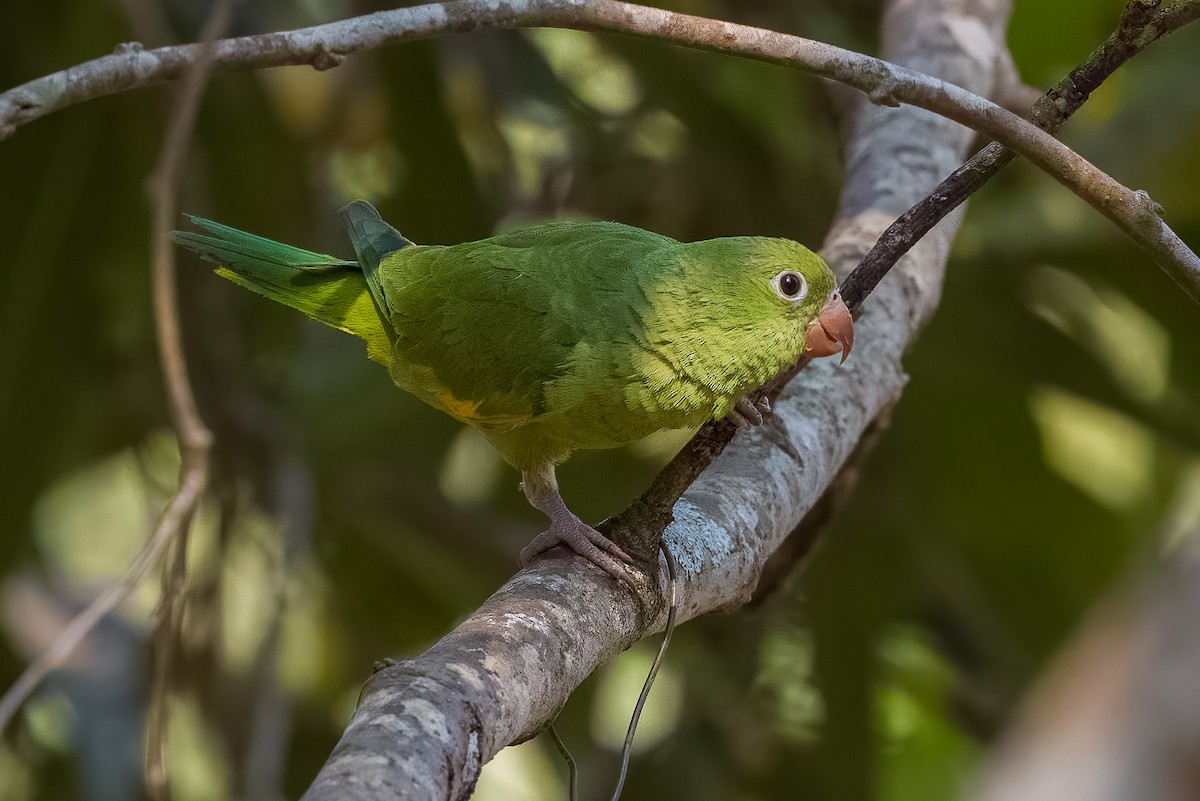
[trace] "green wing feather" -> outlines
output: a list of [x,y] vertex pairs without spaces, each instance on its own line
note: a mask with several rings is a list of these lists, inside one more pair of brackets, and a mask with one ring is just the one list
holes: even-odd
[[[395,383],[435,406],[483,430],[513,463],[527,461],[518,454],[523,442],[506,443],[507,431],[526,441],[518,432],[536,421],[565,416],[588,395],[612,399],[613,405],[624,405],[621,388],[630,371],[624,348],[608,347],[614,341],[627,341],[640,327],[645,298],[631,297],[631,272],[639,269],[647,255],[676,245],[675,240],[632,227],[602,222],[562,221],[511,231],[488,239],[446,247],[416,246],[395,251],[382,260],[379,276],[392,313],[389,320],[396,332],[396,358],[391,371]],[[615,408],[611,419],[574,420],[574,425],[593,425],[617,436],[622,423]]]
[[205,219],[188,215],[188,219],[207,234],[182,231],[172,232],[175,242],[218,266],[217,274],[252,291],[302,312],[313,319],[352,334],[366,341],[368,357],[385,366],[390,366],[392,332],[372,301],[367,282],[358,263],[290,246]]

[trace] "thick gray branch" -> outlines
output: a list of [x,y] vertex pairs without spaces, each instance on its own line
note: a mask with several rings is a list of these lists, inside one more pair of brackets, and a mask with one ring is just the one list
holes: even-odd
[[1196,637],[1196,622],[1200,614],[1200,564],[1195,555],[1175,553],[1169,564],[1136,589],[1108,602],[1055,664],[1028,699],[1023,711],[993,753],[970,798],[979,801],[1047,801],[1068,798],[1078,801],[1192,801],[1200,797],[1200,637]]
[[[305,64],[324,70],[339,65],[347,55],[387,44],[476,29],[544,26],[620,32],[711,51],[733,54],[802,69],[863,91],[877,104],[911,104],[948,117],[992,137],[1045,170],[1110,219],[1147,251],[1193,298],[1200,302],[1200,259],[1164,223],[1159,206],[1144,192],[1128,189],[1035,126],[954,82],[942,82],[921,71],[795,36],[611,0],[461,0],[386,11],[299,30],[230,39],[218,43],[214,64],[223,67],[253,68]],[[147,50],[128,44],[115,53],[30,82],[0,94],[0,139],[10,135],[19,125],[76,102],[179,77],[200,52],[195,44]],[[947,30],[969,50],[987,41],[987,33],[971,21]]]
[[[309,799],[460,799],[470,794],[482,764],[503,747],[538,733],[594,668],[663,625],[662,611],[651,595],[632,603],[630,593],[602,572],[577,558],[551,557],[523,570],[463,623],[424,654],[381,671],[367,682],[361,703],[343,737],[305,797]],[[680,620],[744,603],[753,591],[766,559],[822,495],[868,425],[896,399],[905,381],[899,359],[938,302],[946,258],[955,226],[944,223],[909,253],[866,304],[853,357],[841,368],[829,360],[812,365],[781,397],[775,418],[756,432],[740,435],[679,501],[664,537],[682,567]],[[843,209],[824,250],[841,274],[848,272],[887,224],[960,162],[972,134],[947,120],[909,108],[875,108],[863,103],[847,127],[850,164]],[[993,90],[1008,0],[906,0],[891,4],[884,48],[889,57],[986,94]]]

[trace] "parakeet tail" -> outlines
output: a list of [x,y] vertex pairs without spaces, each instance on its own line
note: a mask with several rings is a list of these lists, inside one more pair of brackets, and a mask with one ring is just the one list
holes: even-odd
[[173,231],[174,242],[218,265],[217,273],[239,285],[282,304],[298,310],[316,320],[359,337],[367,342],[369,357],[386,366],[390,364],[392,335],[390,326],[380,314],[368,291],[367,282],[358,262],[344,260],[290,246],[205,219],[188,215],[190,222],[207,232]]

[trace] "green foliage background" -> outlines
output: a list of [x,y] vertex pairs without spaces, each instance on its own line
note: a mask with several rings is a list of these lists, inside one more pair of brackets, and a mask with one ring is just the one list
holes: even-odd
[[[1178,546],[1200,520],[1199,340],[1195,305],[1107,222],[1036,170],[1019,163],[973,199],[950,265],[943,306],[906,363],[912,379],[852,498],[801,573],[753,608],[692,622],[679,631],[632,766],[627,799],[952,799],[1032,681],[1097,600],[1123,578]],[[355,341],[228,285],[185,256],[178,267],[189,358],[204,417],[217,434],[215,489],[190,545],[189,607],[171,709],[170,756],[178,798],[295,797],[338,738],[373,659],[420,652],[512,574],[517,550],[541,525],[516,489],[517,476],[457,424],[396,390]],[[619,220],[686,239],[755,232],[819,243],[833,214],[841,172],[835,124],[822,85],[800,73],[628,39],[539,30],[475,34],[382,49],[322,74],[305,68],[215,75],[204,101],[181,193],[181,208],[315,250],[349,253],[333,211],[350,197],[367,197],[417,242],[463,242],[527,220],[570,214]],[[0,682],[7,686],[63,622],[126,565],[173,487],[177,465],[155,353],[149,302],[147,176],[157,158],[170,89],[158,87],[86,103],[26,126],[0,148],[0,468]],[[156,582],[150,580],[42,690],[0,746],[0,799],[136,799]],[[1156,45],[1104,86],[1065,131],[1066,141],[1126,184],[1151,191],[1184,241],[1200,244],[1200,86],[1194,78],[1200,31],[1195,25]],[[190,0],[17,2],[0,6],[0,86],[7,88],[140,39],[149,46],[193,39],[207,8]],[[1121,2],[1017,0],[1008,38],[1025,81],[1048,86],[1108,34]],[[650,651],[641,645],[579,690],[560,723],[582,764],[585,798],[607,797],[627,713]],[[879,13],[876,2],[681,0],[664,5],[874,51]],[[680,438],[667,437],[624,452],[580,455],[561,472],[564,495],[586,520],[615,513],[645,486]],[[479,799],[562,799],[563,770],[545,742],[507,750],[485,773]],[[291,5],[239,4],[236,34],[297,27],[374,9],[367,3],[315,0]]]

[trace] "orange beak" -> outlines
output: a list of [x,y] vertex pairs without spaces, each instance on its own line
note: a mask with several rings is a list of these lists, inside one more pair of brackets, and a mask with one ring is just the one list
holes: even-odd
[[841,363],[845,361],[852,348],[854,336],[853,319],[849,309],[841,297],[840,292],[834,291],[816,317],[806,329],[805,352],[815,358],[832,355],[841,352]]

